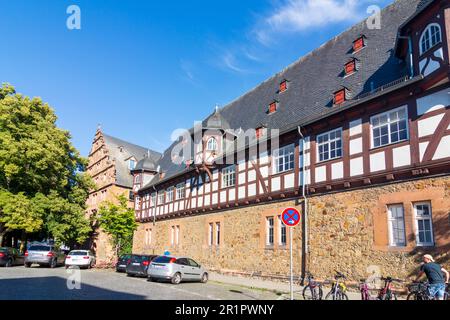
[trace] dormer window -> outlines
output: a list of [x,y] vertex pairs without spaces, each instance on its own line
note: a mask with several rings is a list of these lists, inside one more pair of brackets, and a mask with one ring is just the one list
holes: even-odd
[[288,87],[288,82],[287,80],[283,80],[280,84],[279,89],[279,93],[283,93],[283,92],[287,91]]
[[334,93],[334,105],[340,105],[344,103],[347,99],[346,98],[346,89],[344,88]]
[[276,112],[278,108],[278,103],[276,101],[272,102],[269,106],[269,108],[268,113],[271,114]]
[[136,166],[136,161],[134,159],[130,159],[129,158],[128,163],[129,170],[134,170]]
[[421,55],[425,53],[433,47],[438,44],[442,42],[441,28],[438,24],[434,23],[429,25],[428,25],[424,32],[422,34],[420,40],[420,53]]
[[207,151],[212,151],[214,152],[218,150],[218,144],[216,138],[212,137],[208,139],[207,144]]
[[353,52],[356,52],[364,48],[366,44],[365,43],[365,37],[363,36],[361,36],[353,42]]
[[347,76],[353,74],[355,71],[356,73],[356,59],[353,59],[345,64],[344,68],[345,76]]
[[262,138],[265,134],[265,129],[267,128],[263,127],[260,127],[256,129],[256,138],[258,139]]

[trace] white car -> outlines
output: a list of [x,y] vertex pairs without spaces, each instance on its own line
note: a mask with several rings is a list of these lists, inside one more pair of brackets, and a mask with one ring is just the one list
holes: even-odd
[[77,267],[90,269],[91,268],[95,265],[96,261],[95,257],[91,251],[89,250],[75,250],[70,252],[67,256],[65,261],[65,265],[66,269],[72,266],[76,266]]

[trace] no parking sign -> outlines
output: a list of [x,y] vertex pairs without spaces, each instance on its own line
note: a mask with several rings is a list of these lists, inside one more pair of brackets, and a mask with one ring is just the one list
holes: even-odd
[[301,218],[300,212],[296,209],[294,208],[288,208],[284,210],[282,214],[282,220],[284,224],[288,227],[293,227],[297,226],[300,222]]

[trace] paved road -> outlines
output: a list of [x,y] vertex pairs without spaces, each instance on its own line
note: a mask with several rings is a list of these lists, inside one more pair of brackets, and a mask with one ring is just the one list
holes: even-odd
[[[0,268],[0,300],[34,300],[38,299],[49,300],[170,300],[275,300],[281,298],[274,293],[268,291],[254,290],[231,285],[226,285],[211,282],[207,284],[193,283],[183,283],[177,286],[167,283],[155,283],[149,282],[144,279],[128,277],[124,274],[119,274],[112,271],[98,270],[81,270],[78,275],[69,270],[62,268],[50,269],[39,267],[27,269],[23,267],[16,267],[12,268]],[[70,281],[75,279],[79,276],[81,289],[72,289],[77,282]]]

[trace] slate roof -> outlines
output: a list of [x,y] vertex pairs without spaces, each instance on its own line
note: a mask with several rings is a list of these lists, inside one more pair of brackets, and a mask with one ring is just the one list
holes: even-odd
[[116,178],[116,182],[118,185],[131,188],[133,184],[133,179],[128,166],[128,160],[133,157],[138,161],[149,155],[150,160],[156,163],[160,160],[162,155],[157,152],[144,147],[133,144],[106,134],[103,134],[104,141],[109,152],[111,159],[115,161]]
[[[418,10],[422,10],[431,1],[417,0],[398,0],[381,11],[381,29],[369,29],[365,20],[355,25],[297,61],[279,73],[275,75],[220,110],[220,115],[232,129],[254,129],[260,127],[262,123],[269,129],[280,129],[280,131],[293,126],[306,124],[336,112],[336,107],[332,106],[333,93],[344,87],[349,89],[351,98],[355,98],[408,75],[408,67],[406,63],[395,56],[395,45],[399,27]],[[165,174],[164,181],[190,170],[184,166],[172,164],[171,153],[175,143],[165,153],[158,163]],[[354,74],[347,77],[343,76],[344,65],[353,58],[357,58],[358,62],[358,71]],[[353,42],[362,35],[366,38],[366,47],[357,53],[352,52]],[[271,114],[266,113],[269,104],[275,100],[279,101],[278,112]],[[278,93],[280,83],[285,80],[289,81],[289,89],[282,93]],[[146,189],[163,181],[158,177],[142,189]]]

